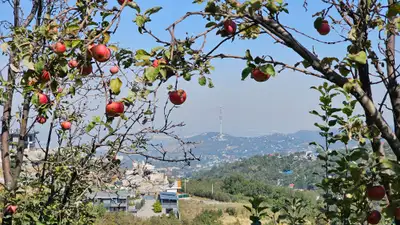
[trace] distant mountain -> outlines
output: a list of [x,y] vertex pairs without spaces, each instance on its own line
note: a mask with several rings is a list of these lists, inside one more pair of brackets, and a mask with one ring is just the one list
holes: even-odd
[[[184,169],[187,171],[192,172],[192,170],[197,170],[207,168],[226,162],[233,162],[243,158],[248,158],[257,155],[264,155],[272,153],[278,153],[282,155],[295,152],[306,151],[312,151],[315,149],[308,144],[314,141],[323,144],[325,140],[320,136],[318,131],[312,131],[302,130],[295,133],[289,134],[274,133],[272,134],[256,137],[238,137],[226,134],[221,135],[216,132],[207,132],[199,135],[188,137],[184,140],[197,143],[192,151],[195,155],[201,157],[201,161],[197,161],[191,162],[191,166]],[[182,157],[182,152],[178,150],[176,144],[172,144],[166,140],[154,140],[154,142],[162,142],[168,152],[167,156],[170,158]],[[162,163],[155,161],[152,163],[158,167],[172,167],[177,165],[169,163]],[[130,159],[125,157],[124,164],[129,166],[131,164]],[[331,148],[342,148],[343,146],[339,143],[331,146]],[[144,158],[130,157],[136,160],[141,160]],[[352,146],[357,145],[354,142]],[[158,155],[155,151],[154,155]]]

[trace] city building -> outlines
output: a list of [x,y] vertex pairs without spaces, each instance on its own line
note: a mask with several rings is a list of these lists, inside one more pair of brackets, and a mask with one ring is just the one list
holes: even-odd
[[100,192],[93,193],[88,195],[88,198],[93,200],[95,204],[101,204],[105,207],[107,211],[112,212],[127,211],[134,211],[134,206],[130,207],[129,208],[129,203],[130,199],[134,197],[134,194],[127,191],[98,191]]
[[179,215],[178,198],[175,192],[160,192],[158,199],[159,199],[162,206],[162,213],[168,214],[172,212],[174,213],[177,218],[179,218]]
[[[24,149],[28,149],[28,151],[35,148],[36,139],[36,135],[40,132],[35,132],[37,131],[29,133],[25,136]],[[15,149],[19,140],[19,130],[10,130],[10,131],[9,139],[10,147]],[[0,141],[1,143],[1,139]]]

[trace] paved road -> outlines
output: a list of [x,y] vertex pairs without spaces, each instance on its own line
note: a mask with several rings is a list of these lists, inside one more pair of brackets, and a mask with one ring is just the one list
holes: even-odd
[[147,218],[154,216],[158,216],[162,214],[160,213],[154,213],[153,210],[153,204],[154,204],[156,200],[152,199],[146,199],[144,206],[137,212],[137,215],[138,217]]

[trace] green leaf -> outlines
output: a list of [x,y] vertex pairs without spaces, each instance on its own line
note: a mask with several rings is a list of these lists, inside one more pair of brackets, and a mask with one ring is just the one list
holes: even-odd
[[146,18],[144,16],[140,15],[138,15],[135,19],[134,21],[137,25],[139,27],[143,27],[144,23],[146,22]]
[[241,78],[242,81],[246,79],[251,72],[252,70],[252,68],[248,67],[247,67],[243,69],[242,74],[242,80]]
[[387,15],[388,17],[392,17],[398,15],[400,12],[400,2],[397,2],[397,3],[390,5],[388,11],[387,10]]
[[145,70],[145,76],[150,82],[154,82],[156,80],[159,73],[159,67],[155,68],[153,67],[147,67]]
[[322,23],[323,19],[324,18],[319,17],[315,19],[317,20],[314,21],[314,27],[315,29],[319,29]]
[[144,14],[145,14],[149,16],[152,14],[156,13],[162,9],[162,7],[156,6],[158,7],[154,7],[146,10]]
[[348,54],[347,56],[349,60],[362,64],[366,64],[367,60],[367,56],[365,52],[366,51],[361,51],[356,54]]
[[121,90],[122,82],[119,78],[114,78],[116,79],[112,79],[110,82],[110,88],[113,94],[117,95],[119,94]]
[[132,1],[133,2],[129,1],[128,1],[126,5],[134,9],[139,13],[141,12],[139,11],[141,11],[139,6],[136,4],[138,3],[136,3]]
[[109,45],[108,48],[115,52],[119,51],[118,50],[118,47],[114,45]]
[[214,88],[214,85],[211,79],[209,77],[208,80],[208,87],[210,88]]
[[265,73],[271,76],[275,76],[275,71],[274,67],[270,64],[268,64],[261,66],[260,69],[263,73]]
[[246,59],[251,61],[252,59],[253,61],[253,57],[252,57],[249,49],[247,49],[245,55]]
[[35,66],[33,62],[31,62],[28,58],[24,58],[23,61],[23,65],[27,67],[27,68],[31,70],[35,70]]
[[135,58],[138,60],[149,60],[150,58],[150,54],[146,51],[142,49],[140,49],[136,51]]
[[207,28],[211,27],[215,25],[216,25],[218,24],[214,22],[210,22],[206,24],[205,27]]
[[307,60],[303,60],[305,61],[302,61],[302,64],[304,68],[307,68],[311,66],[311,65]]
[[205,77],[203,76],[202,76],[198,78],[198,82],[201,86],[205,86],[207,82]]

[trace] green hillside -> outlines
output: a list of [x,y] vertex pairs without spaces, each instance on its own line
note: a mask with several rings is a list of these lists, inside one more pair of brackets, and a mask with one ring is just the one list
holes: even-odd
[[195,178],[212,179],[216,179],[223,180],[229,177],[234,176],[243,177],[248,180],[254,180],[265,184],[281,186],[288,186],[293,183],[295,188],[300,189],[307,189],[309,185],[313,185],[321,180],[321,176],[323,171],[321,162],[318,160],[311,160],[306,158],[304,151],[286,156],[267,155],[263,156],[256,156],[236,162],[216,166],[209,170],[196,173],[193,177]]

